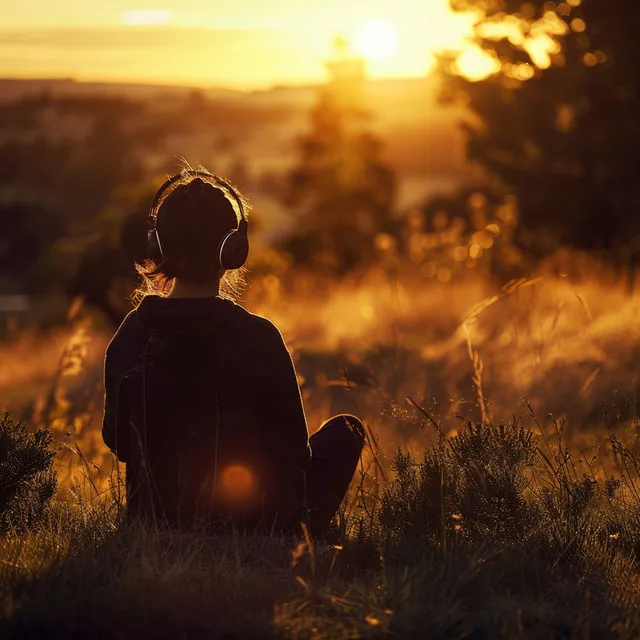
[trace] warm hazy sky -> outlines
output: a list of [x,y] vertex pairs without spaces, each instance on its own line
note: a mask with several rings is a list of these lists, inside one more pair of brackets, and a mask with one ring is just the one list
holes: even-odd
[[330,55],[334,36],[340,33],[352,39],[361,34],[362,25],[374,20],[392,28],[398,38],[394,50],[381,60],[370,60],[371,75],[422,75],[428,70],[433,52],[443,48],[458,47],[469,32],[469,18],[450,14],[447,0],[60,0],[0,0],[0,76],[23,77],[75,77],[81,79],[192,83],[208,85],[228,85],[247,88],[270,86],[275,83],[313,82],[323,78],[322,61]]

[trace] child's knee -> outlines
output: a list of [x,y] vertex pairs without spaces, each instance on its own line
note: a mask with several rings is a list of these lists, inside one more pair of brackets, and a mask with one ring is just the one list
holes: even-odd
[[341,416],[350,431],[353,435],[360,447],[364,446],[366,438],[366,434],[364,425],[360,419],[355,416],[349,414],[345,414]]

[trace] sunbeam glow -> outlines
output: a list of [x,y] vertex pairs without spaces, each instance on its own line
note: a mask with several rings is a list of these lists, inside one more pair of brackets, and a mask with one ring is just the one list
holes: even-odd
[[354,45],[357,53],[369,59],[378,60],[383,60],[387,58],[395,51],[397,42],[397,31],[394,25],[390,22],[386,20],[369,20],[361,25],[356,33]]

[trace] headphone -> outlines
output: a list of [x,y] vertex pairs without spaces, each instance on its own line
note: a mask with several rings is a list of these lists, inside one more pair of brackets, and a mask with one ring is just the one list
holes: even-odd
[[200,178],[204,177],[214,181],[213,186],[221,190],[227,195],[231,195],[237,204],[240,212],[240,220],[237,228],[230,231],[221,241],[217,249],[218,261],[221,267],[226,270],[238,269],[244,265],[249,253],[248,228],[248,221],[246,216],[244,204],[241,197],[231,184],[225,180],[205,170],[188,170],[177,174],[168,179],[158,190],[153,200],[149,213],[149,223],[147,257],[159,264],[166,258],[156,226],[157,216],[156,208],[162,196],[168,188],[178,181],[187,177]]

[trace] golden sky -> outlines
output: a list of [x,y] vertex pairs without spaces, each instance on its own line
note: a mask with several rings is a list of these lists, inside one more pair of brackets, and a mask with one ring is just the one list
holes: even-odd
[[275,85],[316,82],[324,78],[323,61],[331,56],[334,37],[342,33],[352,44],[356,52],[368,58],[370,74],[375,77],[426,75],[432,64],[434,53],[445,48],[461,48],[471,29],[471,17],[451,14],[447,0],[138,0],[22,0],[0,0],[0,77],[72,77],[83,80],[150,82],[227,86],[250,89]]

